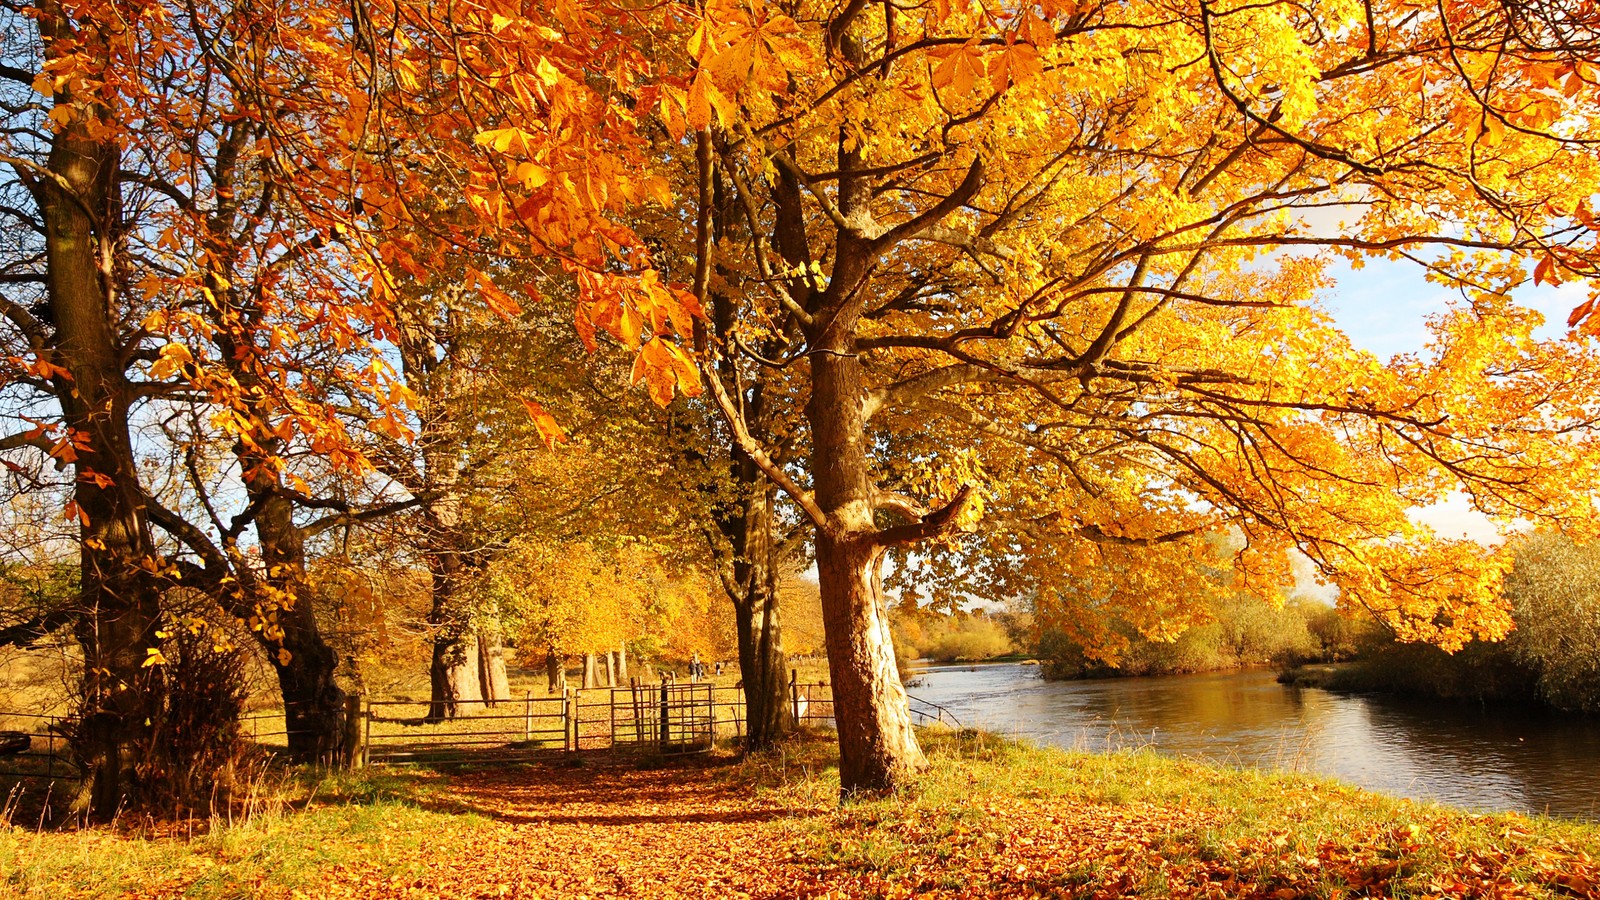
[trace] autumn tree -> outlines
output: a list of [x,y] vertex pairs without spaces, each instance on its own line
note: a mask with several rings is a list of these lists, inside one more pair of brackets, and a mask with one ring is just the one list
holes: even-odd
[[[11,172],[3,213],[21,235],[5,259],[6,387],[55,399],[61,413],[15,422],[6,447],[33,447],[74,470],[70,512],[81,522],[82,590],[76,620],[86,662],[77,746],[88,773],[83,804],[107,815],[141,793],[137,758],[166,685],[157,634],[162,594],[181,581],[252,620],[286,679],[309,675],[304,691],[325,711],[339,698],[303,603],[305,522],[311,515],[349,512],[304,492],[282,460],[297,448],[357,473],[367,466],[350,444],[327,383],[299,351],[308,343],[369,361],[339,384],[377,397],[382,420],[403,431],[405,392],[373,343],[393,340],[396,285],[458,248],[555,259],[579,280],[588,327],[620,332],[619,317],[666,309],[692,316],[674,294],[637,276],[649,262],[630,234],[607,218],[651,194],[650,182],[624,172],[632,125],[590,73],[633,86],[637,56],[608,29],[618,24],[569,5],[556,13],[508,4],[459,12],[414,2],[349,9],[307,4],[6,4],[4,161]],[[139,411],[204,406],[205,441],[229,437],[248,499],[242,512],[169,507],[140,481],[130,424]],[[239,539],[253,528],[265,564],[240,565]],[[320,748],[330,719],[319,715],[311,726]]]
[[[781,492],[718,417],[708,417],[704,424],[707,439],[714,441],[726,475],[717,482],[724,496],[712,508],[721,555],[718,574],[724,591],[734,605],[746,715],[746,748],[765,749],[790,728],[786,683],[788,667],[784,647],[779,583],[784,569],[798,553],[806,533],[801,520],[780,505]],[[755,321],[737,321],[740,302],[731,295],[750,274],[731,260],[722,261],[708,295],[709,331],[720,345],[744,344],[750,353],[718,357],[707,374],[718,379],[721,392],[736,399],[745,431],[769,450],[775,463],[782,466],[798,449],[800,411],[794,403],[796,381],[804,376],[765,357],[780,355],[792,336]],[[712,218],[709,226],[718,241],[730,241],[745,228],[734,193],[719,178],[712,183]]]
[[[1508,626],[1495,592],[1505,555],[1470,543],[1439,540],[1405,513],[1458,489],[1489,515],[1588,521],[1593,347],[1531,339],[1537,318],[1508,299],[1532,262],[1535,282],[1593,275],[1594,21],[1563,3],[1245,3],[943,3],[911,8],[848,3],[707,3],[693,15],[681,83],[664,94],[664,117],[693,134],[698,178],[696,295],[710,303],[722,259],[746,265],[735,317],[789,337],[776,363],[805,367],[806,453],[787,466],[759,441],[720,378],[707,379],[746,452],[813,523],[846,793],[894,788],[922,763],[895,671],[880,577],[888,552],[953,539],[969,560],[1050,594],[1056,573],[1117,557],[1093,603],[1124,602],[1154,632],[1194,619],[1179,576],[1213,533],[1234,528],[1246,538],[1231,562],[1247,580],[1276,584],[1297,548],[1354,604],[1365,605],[1407,637],[1449,644]],[[1432,346],[1386,364],[1354,349],[1313,303],[1336,258],[1414,261],[1463,298],[1435,320]],[[743,232],[718,232],[718,185],[736,196]],[[713,353],[750,356],[749,344],[705,335]]]

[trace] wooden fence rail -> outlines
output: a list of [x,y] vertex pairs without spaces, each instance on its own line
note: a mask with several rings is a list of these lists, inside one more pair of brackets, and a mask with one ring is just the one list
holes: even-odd
[[[627,685],[583,690],[569,689],[558,695],[537,696],[527,691],[521,699],[459,702],[455,716],[441,717],[428,701],[348,699],[345,763],[355,768],[369,763],[430,764],[511,762],[548,756],[596,753],[645,754],[669,756],[709,752],[718,737],[742,737],[746,728],[746,711],[742,687],[664,678],[659,683],[634,681]],[[54,780],[76,778],[76,771],[67,755],[66,722],[56,717],[0,713],[0,729],[27,735],[28,746],[0,759],[0,776]],[[802,725],[831,725],[834,714],[830,687],[824,682],[802,683],[792,674],[786,693],[793,722]],[[282,709],[248,714],[241,721],[243,735],[268,752],[282,752],[288,744]],[[945,708],[911,696],[910,705],[915,725],[961,726]]]

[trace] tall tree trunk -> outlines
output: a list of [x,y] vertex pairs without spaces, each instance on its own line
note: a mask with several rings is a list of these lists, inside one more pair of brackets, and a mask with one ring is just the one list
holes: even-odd
[[792,727],[790,709],[784,695],[786,659],[782,649],[775,586],[769,582],[761,582],[735,609],[740,658],[740,666],[746,710],[746,749],[765,750]]
[[[430,700],[427,721],[451,718],[488,700],[506,699],[503,652],[497,623],[477,623],[463,602],[461,586],[477,561],[470,538],[463,528],[463,459],[470,432],[461,433],[455,403],[475,390],[471,373],[454,366],[452,349],[455,325],[448,315],[441,321],[430,304],[414,305],[403,303],[397,309],[400,355],[407,384],[418,396],[420,466],[393,466],[388,472],[416,496],[423,498],[423,551],[430,573],[432,601],[428,619],[434,642],[430,659]],[[492,630],[480,636],[479,625]]]
[[614,687],[617,685],[616,658],[615,651],[607,651],[605,655],[605,673],[607,686]]
[[[73,807],[99,818],[140,803],[141,765],[165,688],[162,667],[145,665],[148,651],[156,646],[161,586],[153,572],[157,558],[128,429],[132,396],[115,330],[122,274],[117,270],[122,228],[118,179],[120,150],[108,137],[94,135],[89,119],[107,113],[92,101],[79,108],[70,85],[57,89],[56,106],[77,111],[54,132],[47,164],[51,178],[17,169],[36,201],[45,229],[47,300],[55,326],[54,353],[40,346],[40,354],[68,373],[51,379],[75,451],[73,503],[80,523],[80,618],[74,631],[83,652],[80,717],[73,745],[87,776]],[[88,58],[107,53],[94,22],[74,23],[67,11],[46,3],[36,20],[49,66],[59,48],[81,50]]]
[[[734,605],[740,669],[746,709],[746,750],[767,749],[791,727],[789,705],[785,702],[783,672],[787,665],[779,625],[779,600],[776,588],[778,560],[774,540],[775,519],[772,513],[776,490],[753,459],[734,443],[730,448],[729,474],[740,493],[739,503],[726,505],[717,518],[718,527],[732,552],[731,577],[724,576],[724,588]],[[752,378],[744,400],[746,420],[758,435],[768,431],[765,385]],[[734,328],[733,304],[719,296],[713,306],[713,324],[721,341],[729,340]],[[739,222],[738,214],[728,210],[729,197],[722,196],[717,200],[719,240],[729,221]],[[720,362],[716,375],[735,391],[743,381],[728,361]],[[762,349],[769,354],[783,352],[775,340]]]
[[338,657],[320,631],[309,586],[306,582],[304,533],[293,521],[293,504],[277,492],[276,477],[265,463],[254,467],[264,482],[247,479],[252,500],[260,505],[255,522],[267,583],[278,597],[287,598],[274,615],[282,635],[277,641],[259,631],[255,632],[275,669],[285,709],[288,757],[295,762],[332,764],[340,758],[345,734],[345,694],[335,679]]
[[621,643],[616,651],[617,669],[617,677],[620,684],[625,684],[629,681],[626,645]]
[[479,644],[478,650],[481,690],[486,706],[492,707],[496,704],[510,699],[509,681],[502,634],[498,613],[492,612],[484,617],[477,632]]
[[805,409],[813,436],[811,467],[815,483],[814,500],[828,521],[817,533],[816,550],[826,643],[840,747],[841,790],[846,794],[891,791],[926,764],[913,730],[905,692],[898,676],[886,608],[881,593],[881,571],[885,550],[874,520],[874,490],[867,453],[860,361],[849,342],[831,347],[825,339],[818,348],[837,352],[815,353],[812,362],[812,394]]
[[548,648],[546,656],[547,693],[552,694],[564,692],[566,685],[566,676],[564,659],[555,652],[553,648]]
[[581,685],[582,689],[591,689],[596,687],[596,662],[594,652],[583,653],[582,662],[582,678]]
[[[438,721],[474,711],[484,699],[479,657],[479,639],[468,612],[461,608],[460,587],[466,573],[465,538],[460,529],[459,500],[447,487],[444,495],[426,506],[425,553],[430,573],[432,600],[429,623],[434,630],[433,649],[430,664],[430,701],[427,721]],[[439,473],[434,485],[454,484],[453,473],[447,483],[444,471],[454,472],[452,463],[430,461],[429,471]]]
[[[772,488],[762,479],[751,484],[738,521],[728,530],[739,553],[733,565],[737,592],[735,596],[735,618],[747,722],[746,749],[754,750],[766,749],[791,727],[790,709],[784,694],[787,661],[782,647],[777,579],[772,541]],[[759,471],[749,471],[749,478],[759,479]],[[739,468],[754,470],[754,465],[747,462]]]

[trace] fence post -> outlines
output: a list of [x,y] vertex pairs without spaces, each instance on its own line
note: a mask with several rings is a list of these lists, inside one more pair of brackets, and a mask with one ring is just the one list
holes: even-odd
[[630,682],[630,700],[632,705],[633,741],[642,747],[648,740],[648,731],[646,718],[644,712],[644,704],[640,697],[640,681],[633,678]]
[[359,694],[350,694],[345,696],[344,722],[345,766],[350,769],[358,769],[364,767],[366,760],[365,744],[366,730],[363,713],[363,697]]
[[578,724],[577,720],[578,692],[569,688],[564,693],[564,701],[563,714],[565,729],[565,749],[569,752],[576,752],[578,748]]
[[792,718],[796,726],[801,725],[801,711],[797,669],[791,669],[790,689],[792,712]]
[[531,690],[525,690],[525,727],[524,742],[531,742],[532,738],[532,694]]
[[616,711],[617,695],[618,689],[613,681],[613,685],[607,689],[609,720],[609,747],[615,747],[616,741]]
[[659,708],[659,735],[661,752],[665,753],[669,743],[669,691],[667,677],[662,675]]

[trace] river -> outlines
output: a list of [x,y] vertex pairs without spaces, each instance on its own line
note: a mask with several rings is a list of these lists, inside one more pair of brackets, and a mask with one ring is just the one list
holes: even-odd
[[1224,764],[1322,773],[1368,789],[1480,811],[1515,811],[1600,820],[1600,720],[1375,696],[1356,696],[1278,685],[1272,672],[1259,670],[1198,675],[1046,682],[1033,665],[934,666],[920,671],[912,695],[947,708],[963,725],[1070,749],[1109,750],[1146,747],[1172,755],[1200,758]]

